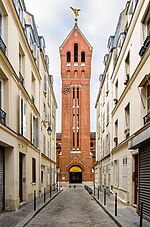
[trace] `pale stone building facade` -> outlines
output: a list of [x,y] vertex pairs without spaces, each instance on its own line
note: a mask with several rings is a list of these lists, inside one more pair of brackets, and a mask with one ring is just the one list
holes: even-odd
[[[144,204],[144,217],[149,219],[150,201],[150,195],[148,191],[150,185],[148,177],[150,173],[150,152],[150,121],[149,112],[150,68],[149,69],[150,61],[150,2],[147,0],[131,0],[127,2],[125,10],[120,15],[114,38],[113,50],[109,52],[109,56],[114,54],[114,64],[110,79],[111,89],[111,95],[109,99],[112,104],[110,111],[111,116],[110,139],[110,167],[111,165],[110,189],[112,193],[117,192],[120,199],[137,207],[139,212],[141,203],[142,201]],[[109,64],[109,60],[105,67],[103,78],[103,84],[100,88],[96,106],[98,113],[98,101],[103,109],[102,96],[103,85],[105,87],[105,71]],[[102,128],[99,124],[99,120],[97,120],[97,128],[100,132],[103,138]],[[97,145],[97,158],[101,152],[101,151]],[[102,126],[104,122],[103,117],[100,119]],[[103,163],[102,156],[99,161]],[[105,173],[101,170],[101,176]]]
[[27,12],[25,5],[23,0],[15,0],[11,1],[3,0],[0,3],[0,211],[7,209],[16,210],[22,202],[28,202],[33,200],[33,191],[36,190],[37,197],[41,196],[45,188],[48,193],[50,186],[55,186],[56,180],[56,128],[56,111],[57,105],[53,89],[53,78],[49,74],[49,61],[48,57],[45,53],[45,42],[43,37],[38,35],[36,26],[33,15]]

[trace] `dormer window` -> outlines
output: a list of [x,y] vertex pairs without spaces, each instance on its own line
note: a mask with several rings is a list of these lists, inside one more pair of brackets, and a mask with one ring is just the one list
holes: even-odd
[[74,45],[74,62],[76,66],[78,63],[78,44],[76,42]]
[[67,66],[70,66],[71,62],[71,54],[69,50],[67,53]]

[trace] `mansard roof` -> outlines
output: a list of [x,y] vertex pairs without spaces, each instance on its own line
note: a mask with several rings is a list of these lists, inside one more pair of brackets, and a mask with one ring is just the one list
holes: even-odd
[[60,49],[62,49],[62,48],[65,44],[67,41],[71,36],[75,30],[79,30],[78,31],[85,41],[92,51],[93,48],[84,35],[76,24],[75,24],[73,28],[66,38],[62,44],[61,43]]

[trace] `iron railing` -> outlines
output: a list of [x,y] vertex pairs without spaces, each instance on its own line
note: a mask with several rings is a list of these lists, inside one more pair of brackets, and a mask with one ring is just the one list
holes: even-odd
[[6,53],[6,46],[4,42],[0,36],[0,48],[5,55]]
[[150,113],[149,112],[146,116],[145,115],[143,119],[144,121],[144,125],[149,122],[150,122]]
[[19,79],[21,84],[24,85],[24,79],[21,73],[19,71]]
[[0,123],[6,124],[6,114],[1,108],[0,111]]

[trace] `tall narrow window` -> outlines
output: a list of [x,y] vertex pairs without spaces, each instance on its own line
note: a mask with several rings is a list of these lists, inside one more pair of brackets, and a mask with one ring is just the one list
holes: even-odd
[[126,79],[130,80],[129,79],[130,73],[130,52],[129,52],[125,60],[125,67],[126,75]]
[[2,81],[0,79],[0,109],[2,109]]
[[126,136],[126,138],[128,138],[130,133],[130,104],[128,104],[125,108],[125,128],[124,133]]
[[78,63],[78,44],[76,42],[74,45],[74,63]]
[[150,85],[148,85],[147,88],[147,113],[150,113]]
[[81,63],[85,63],[85,52],[82,52],[81,55]]
[[0,12],[0,37],[2,37],[2,16]]
[[71,61],[71,54],[69,50],[67,53],[67,63],[70,63]]
[[32,183],[36,183],[36,159],[34,158],[32,158]]
[[73,131],[73,147],[75,147],[75,133]]

